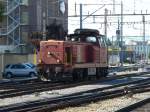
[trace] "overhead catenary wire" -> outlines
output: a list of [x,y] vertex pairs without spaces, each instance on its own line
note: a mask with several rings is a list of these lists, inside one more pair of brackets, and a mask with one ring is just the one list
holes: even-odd
[[[82,1],[83,7],[85,7],[83,11],[83,18],[87,18],[84,21],[84,26],[87,28],[91,26],[97,25],[95,26],[97,27],[98,25],[103,28],[104,22],[104,9],[107,8],[108,8],[108,13],[107,17],[108,21],[107,26],[110,30],[108,32],[109,34],[114,31],[114,33],[116,28],[117,23],[118,22],[114,20],[120,20],[121,12],[120,6],[121,4],[119,0],[115,0],[115,3],[113,4],[114,1],[114,0],[109,1],[103,0],[94,0],[96,1],[95,3],[91,1],[90,2]],[[121,23],[126,27],[124,28],[127,29],[129,28],[135,31],[134,34],[137,30],[138,31],[137,35],[140,33],[138,32],[142,30],[141,25],[142,27],[142,23],[143,24],[140,18],[144,15],[145,15],[146,21],[145,20],[146,30],[150,24],[149,20],[148,20],[150,15],[150,11],[149,11],[145,8],[137,8],[139,9],[134,8],[134,2],[136,2],[135,7],[137,7],[137,5],[141,4],[141,0],[139,3],[139,0],[137,1],[133,0],[131,1],[132,5],[128,5],[126,1],[125,0],[121,0],[124,2],[124,7],[123,11],[124,21]],[[76,28],[80,25],[78,24],[79,20],[79,11],[78,13],[79,7],[79,2],[76,1],[76,11],[77,13],[74,17],[73,13],[69,13],[68,18],[69,21],[72,21],[68,23],[71,24],[70,27],[73,25],[74,28]],[[93,14],[91,13],[97,8],[104,5],[106,5],[100,10]],[[113,6],[114,4],[115,5],[115,9],[116,11],[114,14],[113,11]],[[148,35],[150,33],[146,31],[146,35]],[[125,35],[127,31],[125,30]],[[71,10],[73,8],[72,6]],[[74,18],[73,20],[71,19]],[[143,5],[143,2],[142,3]],[[112,34],[113,36],[113,33]]]

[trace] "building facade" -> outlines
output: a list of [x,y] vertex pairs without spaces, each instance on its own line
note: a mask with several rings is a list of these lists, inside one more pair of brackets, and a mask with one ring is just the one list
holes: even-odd
[[135,41],[133,42],[129,43],[131,44],[126,45],[126,48],[131,51],[135,51],[135,58],[138,60],[149,60],[150,58],[150,44],[147,42],[144,43],[143,41]]
[[17,53],[24,52],[32,52],[32,49],[33,47],[30,41],[30,35],[34,32],[46,32],[46,26],[53,23],[53,21],[57,21],[57,24],[61,24],[66,31],[67,33],[68,27],[68,1],[66,0],[2,0],[5,7],[4,19],[2,23],[0,23],[1,26],[0,31],[0,48],[1,48],[0,52],[19,52]]

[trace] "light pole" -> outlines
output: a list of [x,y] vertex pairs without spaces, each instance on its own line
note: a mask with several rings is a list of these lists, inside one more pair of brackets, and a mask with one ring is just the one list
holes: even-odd
[[104,22],[105,26],[104,31],[105,36],[107,39],[107,19],[108,11],[109,10],[105,9],[105,13]]
[[123,66],[123,2],[121,0],[121,33],[120,31],[121,35],[121,66]]
[[80,4],[80,29],[84,28],[83,27],[82,18],[82,4]]
[[46,14],[44,10],[43,12],[43,16],[42,14],[43,18],[43,40],[46,40]]
[[[144,15],[142,16],[143,22],[143,59],[146,60],[146,46],[145,43],[146,45],[145,40],[145,16]],[[144,62],[145,62],[145,61],[144,60]]]

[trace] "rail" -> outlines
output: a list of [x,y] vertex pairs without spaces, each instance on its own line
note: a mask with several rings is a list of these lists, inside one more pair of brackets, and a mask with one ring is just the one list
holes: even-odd
[[[70,106],[74,106],[79,105],[85,103],[90,103],[91,101],[95,101],[104,100],[110,98],[118,97],[129,94],[129,91],[126,90],[131,90],[132,94],[140,93],[150,91],[150,78],[149,78],[138,81],[134,81],[123,84],[108,87],[95,89],[90,90],[82,92],[74,93],[69,95],[65,95],[60,97],[54,98],[48,98],[44,100],[41,100],[24,103],[20,104],[16,104],[7,106],[0,107],[0,111],[9,112],[9,111],[18,112],[45,112],[55,110],[59,108],[64,108]],[[127,88],[124,87],[128,86],[127,87]]]

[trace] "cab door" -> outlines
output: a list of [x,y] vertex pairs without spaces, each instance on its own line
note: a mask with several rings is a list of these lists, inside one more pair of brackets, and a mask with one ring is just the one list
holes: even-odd
[[86,42],[91,44],[89,45],[87,50],[88,54],[87,57],[88,55],[88,59],[90,59],[90,62],[95,63],[99,63],[100,61],[100,48],[98,40],[96,36],[90,36],[86,37]]
[[72,64],[72,50],[71,46],[67,47],[69,46],[65,47],[65,62],[68,64]]

